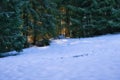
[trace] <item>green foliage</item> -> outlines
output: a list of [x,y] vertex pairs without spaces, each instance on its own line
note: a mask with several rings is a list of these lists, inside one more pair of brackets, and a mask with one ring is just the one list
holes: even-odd
[[0,36],[0,52],[4,52],[14,50],[20,51],[23,47],[28,47],[29,42],[28,39],[29,36],[32,36],[33,44],[36,45],[39,43],[44,45],[49,44],[49,39],[57,36],[60,34],[62,34],[69,37],[85,37],[98,35],[105,34],[109,33],[120,32],[120,0],[1,0],[0,7],[0,31],[1,29]]
[[36,0],[29,0],[28,3],[24,4],[22,15],[23,15],[24,25],[24,35],[28,36],[31,35],[33,36],[33,44],[37,44],[35,43],[43,38],[49,39],[51,37],[55,36],[56,32],[55,33],[56,25],[55,27],[56,21],[54,15],[56,10],[55,7],[56,7],[54,3],[53,3],[48,0],[40,0],[42,1]]
[[[13,50],[20,51],[21,51],[24,46],[24,44],[25,40],[21,30],[22,30],[22,25],[21,27],[22,23],[22,19],[20,17],[19,12],[20,14],[20,9],[17,3],[13,0],[14,1],[10,0],[11,1],[7,0],[3,0],[0,2],[4,5],[2,7],[1,5],[0,20],[0,53],[2,53]],[[14,7],[16,8],[13,8]]]
[[20,19],[16,16],[15,15],[15,14],[4,13],[6,14],[2,13],[4,14],[0,14],[0,53],[1,53],[13,50],[20,51],[21,51],[24,46],[24,45],[25,40],[21,32],[21,26],[20,28],[21,23]]
[[[62,19],[65,21],[66,27],[67,28],[69,33],[65,33],[68,34],[69,34],[70,37],[84,37],[97,35],[109,33],[120,32],[120,4],[119,6],[120,1],[118,0],[101,0],[103,1],[97,0],[71,0],[67,1],[63,0],[65,1],[61,1],[61,7],[65,7],[64,8],[65,11]],[[62,26],[64,26],[63,24]]]

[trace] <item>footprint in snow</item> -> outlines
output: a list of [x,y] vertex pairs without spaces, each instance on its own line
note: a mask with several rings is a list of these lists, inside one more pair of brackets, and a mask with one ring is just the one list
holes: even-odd
[[[84,57],[84,56],[88,56],[88,54],[83,54],[79,55],[76,55],[72,56],[73,58]],[[64,59],[64,57],[60,57],[60,59]]]
[[87,56],[89,55],[87,54],[81,54],[83,55],[79,55],[71,56],[74,58],[82,57]]

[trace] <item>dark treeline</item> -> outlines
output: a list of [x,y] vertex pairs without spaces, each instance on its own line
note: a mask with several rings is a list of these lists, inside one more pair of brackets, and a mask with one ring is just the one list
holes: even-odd
[[15,50],[20,52],[23,48],[28,47],[32,44],[33,45],[37,45],[42,46],[49,45],[49,39],[51,38],[55,38],[62,34],[66,37],[76,38],[93,36],[98,35],[100,35],[110,33],[120,32],[120,0],[1,0],[0,3],[0,53],[4,53],[5,52]]

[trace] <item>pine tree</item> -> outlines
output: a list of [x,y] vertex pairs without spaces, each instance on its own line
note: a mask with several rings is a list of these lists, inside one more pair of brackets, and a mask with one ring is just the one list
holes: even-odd
[[1,6],[0,19],[0,53],[2,53],[13,50],[20,51],[21,51],[24,46],[24,44],[25,40],[23,35],[22,32],[22,21],[20,17],[20,11],[19,4],[16,3],[20,0],[17,1],[11,0],[10,1],[6,0],[2,0],[1,3],[2,4],[4,5]]
[[[67,26],[69,25],[69,27],[66,28],[73,33],[71,33],[73,37],[84,37],[97,35],[109,33],[112,33],[120,30],[119,27],[120,23],[119,18],[119,12],[120,10],[119,5],[119,1],[117,0],[105,0],[101,1],[97,0],[87,0],[89,1],[85,0],[86,1],[80,0],[70,0],[68,4],[68,2],[64,0],[63,3],[64,1],[65,7],[64,5],[65,10],[70,11],[65,13],[67,14],[65,15],[66,19],[65,22],[67,23],[68,23],[68,19],[69,19],[69,23],[72,23],[70,24],[72,25],[67,24]],[[67,19],[67,22],[66,21]]]
[[[50,37],[54,37],[56,34],[55,30],[56,28],[55,24],[56,24],[55,18],[53,14],[54,14],[56,9],[55,8],[55,4],[52,2],[48,0],[29,0],[25,5],[24,3],[23,9],[22,16],[23,14],[24,26],[24,36],[25,34],[28,38],[28,36],[33,36],[33,42],[34,46],[35,44],[43,39],[49,39]],[[27,41],[26,43],[28,43]]]

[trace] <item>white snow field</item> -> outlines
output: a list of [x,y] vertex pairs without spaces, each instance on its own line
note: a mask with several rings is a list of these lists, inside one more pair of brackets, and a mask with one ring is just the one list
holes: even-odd
[[108,35],[90,38],[70,39],[53,40],[50,46],[44,47],[33,47],[26,49],[19,55],[15,56],[11,56],[3,58],[0,58],[0,80],[120,80],[120,34],[115,34],[117,35]]

